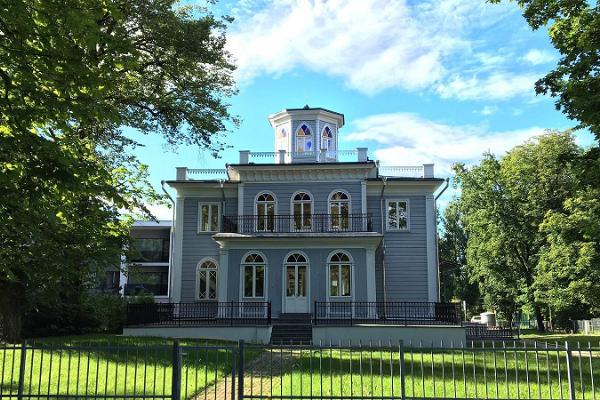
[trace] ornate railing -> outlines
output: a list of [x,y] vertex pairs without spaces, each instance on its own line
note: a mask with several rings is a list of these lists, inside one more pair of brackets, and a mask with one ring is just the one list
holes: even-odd
[[373,232],[371,214],[311,214],[309,215],[255,215],[233,216],[223,216],[222,231],[228,233],[327,233],[350,232]]
[[183,326],[206,325],[230,326],[241,325],[269,325],[271,321],[271,302],[226,302],[206,301],[208,302],[184,303],[162,303],[140,304],[128,304],[126,324],[130,326],[150,325],[155,326]]
[[314,325],[349,325],[366,323],[371,324],[400,325],[408,326],[413,325],[461,325],[460,305],[453,303],[425,302],[364,302],[342,301],[321,302],[317,301],[314,305],[313,321]]
[[379,166],[378,172],[380,176],[391,177],[399,177],[422,178],[426,176],[425,166]]

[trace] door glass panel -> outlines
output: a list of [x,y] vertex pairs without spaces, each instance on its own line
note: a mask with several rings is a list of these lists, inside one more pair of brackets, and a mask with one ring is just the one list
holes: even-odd
[[287,295],[288,297],[295,296],[295,285],[296,287],[295,281],[296,283],[295,276],[295,267],[293,266],[288,266],[287,269],[286,280],[287,278],[286,289]]
[[208,293],[208,298],[211,299],[215,299],[216,297],[216,283],[217,275],[216,277],[217,272],[215,271],[208,271],[209,278],[208,280],[209,284]]
[[301,297],[305,297],[306,295],[306,266],[298,266],[297,269],[297,286],[298,284],[297,291],[297,296]]
[[206,295],[206,277],[205,272],[207,271],[200,271],[199,274],[199,282],[198,295],[199,299],[204,299]]
[[330,295],[333,296],[338,296],[338,289],[339,281],[338,274],[339,270],[338,270],[337,266],[333,265],[331,266],[330,267]]
[[258,297],[263,297],[264,295],[264,266],[256,266],[256,285],[255,296]]
[[253,267],[251,266],[246,266],[244,269],[244,296],[247,297],[253,297]]
[[350,265],[341,265],[341,282],[340,295],[343,296],[350,296],[351,281],[350,270]]

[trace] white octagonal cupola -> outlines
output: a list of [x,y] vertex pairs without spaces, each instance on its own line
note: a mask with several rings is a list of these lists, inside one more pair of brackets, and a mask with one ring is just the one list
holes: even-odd
[[322,108],[312,108],[307,105],[302,108],[286,109],[270,116],[268,119],[275,132],[275,151],[281,155],[279,159],[283,159],[286,163],[311,162],[338,162],[338,131],[344,124],[344,115],[339,113]]

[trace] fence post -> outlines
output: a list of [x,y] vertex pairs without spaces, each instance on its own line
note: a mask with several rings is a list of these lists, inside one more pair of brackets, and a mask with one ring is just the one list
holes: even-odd
[[18,390],[17,397],[19,400],[23,399],[23,394],[25,374],[26,358],[26,340],[23,340],[22,344],[21,345],[21,354],[18,385]]
[[239,340],[238,345],[238,352],[239,356],[238,357],[238,400],[243,400],[244,394],[244,340]]
[[569,400],[575,400],[576,398],[575,388],[574,375],[572,358],[572,354],[571,350],[567,341],[565,341],[566,357],[567,368],[567,372],[569,388]]
[[181,352],[179,342],[178,340],[175,340],[173,344],[173,349],[172,372],[172,400],[180,400],[181,386]]
[[399,355],[400,361],[399,359],[400,367],[400,377],[401,395],[401,399],[403,400],[406,398],[405,389],[405,364],[404,349],[403,340],[400,340],[399,345]]

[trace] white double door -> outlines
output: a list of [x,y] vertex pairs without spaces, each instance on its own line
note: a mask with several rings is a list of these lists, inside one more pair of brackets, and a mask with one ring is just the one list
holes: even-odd
[[283,313],[309,313],[309,308],[308,294],[309,290],[309,266],[306,264],[286,264],[284,267],[284,296]]

